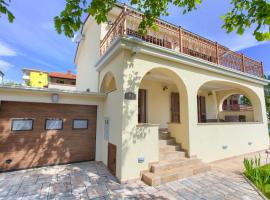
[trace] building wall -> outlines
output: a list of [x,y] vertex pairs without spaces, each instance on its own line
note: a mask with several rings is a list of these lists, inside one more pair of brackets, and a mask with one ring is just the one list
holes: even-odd
[[[160,128],[167,128],[169,123],[171,122],[171,92],[178,92],[177,88],[176,87],[173,83],[168,83],[156,80],[157,81],[149,80],[142,80],[141,84],[140,85],[140,89],[146,89],[147,91],[147,122],[151,124],[159,124]],[[167,88],[164,92],[163,87],[167,86],[168,90]]]
[[30,77],[29,86],[32,87],[43,88],[47,86],[48,84],[48,74],[46,73],[40,72],[36,72],[32,71],[31,73],[30,71]]
[[88,89],[92,92],[97,92],[98,90],[98,84],[99,80],[98,79],[99,75],[97,71],[96,70],[95,65],[97,62],[100,56],[99,55],[99,51],[101,36],[101,25],[98,25],[92,17],[90,16],[83,30],[84,38],[80,43],[75,62],[77,65],[77,77],[76,84],[77,90],[81,91],[85,91]]
[[[85,91],[89,88],[91,92],[98,92],[99,75],[96,69],[95,65],[98,61],[100,57],[100,42],[106,34],[111,27],[106,23],[97,24],[93,17],[90,16],[84,26],[83,31],[84,39],[81,40],[77,53],[77,57],[75,59],[75,64],[77,64],[77,79],[76,86],[77,90],[81,91]],[[117,16],[112,14],[108,14],[108,20],[114,21]]]
[[115,78],[116,86],[116,90],[113,91],[107,94],[106,100],[104,103],[104,107],[102,115],[102,120],[103,128],[104,130],[104,120],[105,118],[109,119],[109,125],[110,123],[109,132],[109,139],[110,140],[106,141],[103,134],[102,137],[101,143],[102,148],[102,160],[105,165],[107,165],[108,151],[108,142],[112,143],[112,144],[116,145],[117,149],[116,168],[116,176],[121,180],[122,172],[121,168],[122,156],[122,126],[123,94],[123,81],[122,77],[123,77],[124,55],[123,53],[120,53],[112,60],[108,64],[106,68],[100,71],[100,76],[99,80],[100,80],[98,88],[101,90],[101,86],[103,82],[105,77],[108,73],[112,74]]
[[48,88],[55,89],[65,90],[69,90],[73,91],[76,90],[76,86],[74,85],[59,84],[57,83],[49,83]]
[[[142,79],[146,73],[153,69],[162,68],[164,72],[169,71],[182,96],[180,102],[182,103],[181,116],[182,120],[178,128],[180,129],[176,134],[182,139],[190,156],[196,155],[204,161],[208,162],[264,149],[268,148],[269,143],[267,127],[267,123],[264,99],[264,94],[263,85],[224,75],[215,73],[202,69],[148,55],[143,54],[139,54],[134,58],[128,56],[132,54],[127,53],[127,65],[124,70],[124,88],[123,92],[132,91],[137,93]],[[217,81],[226,83],[244,90],[248,97],[252,100],[254,108],[254,120],[259,122],[249,123],[242,123],[204,124],[198,124],[197,107],[197,97],[200,86],[210,81]],[[138,113],[137,106],[137,101],[128,100],[124,100],[123,128],[122,141],[128,144],[128,151],[125,151],[125,155],[122,162],[122,179],[128,179],[132,178],[139,177],[139,172],[145,168],[137,162],[138,143],[131,140],[136,135],[137,117]],[[147,151],[143,151],[145,143],[140,143],[142,151],[140,156],[145,156],[154,153],[155,149],[153,149],[155,143],[153,142]],[[146,163],[150,163],[155,157],[145,160]],[[175,126],[171,126],[171,130],[177,131]],[[186,87],[187,95],[183,95]],[[148,139],[144,138],[144,142]],[[131,170],[129,166],[133,166]],[[182,129],[179,128],[182,124]]]

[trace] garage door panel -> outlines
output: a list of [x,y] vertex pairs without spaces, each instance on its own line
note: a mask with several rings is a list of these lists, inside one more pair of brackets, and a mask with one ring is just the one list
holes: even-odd
[[[74,105],[52,104],[33,103],[11,102],[4,101],[1,105],[0,116],[0,169],[1,171],[47,165],[80,161],[91,160],[95,160],[96,136],[96,114],[97,108],[96,106]],[[35,120],[34,121],[33,131],[11,131],[11,118],[27,118]],[[45,120],[48,118],[58,118],[63,119],[63,130],[44,130],[45,126]],[[72,127],[73,123],[73,119],[88,119],[89,124],[87,129],[74,130]],[[12,161],[11,163],[7,164],[8,159]]]

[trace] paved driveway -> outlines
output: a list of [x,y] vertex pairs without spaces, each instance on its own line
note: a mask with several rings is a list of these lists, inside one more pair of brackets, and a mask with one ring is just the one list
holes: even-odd
[[109,173],[104,165],[96,162],[84,162],[81,163],[33,169],[0,174],[0,199],[8,200],[23,199],[97,199],[173,199],[217,199],[215,200],[227,199],[231,200],[236,199],[251,200],[262,199],[258,194],[245,180],[242,176],[235,173],[225,172],[220,172],[216,170],[178,181],[171,182],[157,187],[150,187],[139,181],[120,185],[113,176]]

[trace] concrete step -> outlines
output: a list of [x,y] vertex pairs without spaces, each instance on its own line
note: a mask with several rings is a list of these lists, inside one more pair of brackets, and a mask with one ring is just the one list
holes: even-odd
[[176,142],[174,138],[166,138],[168,139],[163,139],[159,140],[159,147],[168,145],[172,145],[176,144]]
[[181,159],[174,160],[162,161],[156,164],[151,165],[151,172],[156,173],[162,172],[163,171],[170,170],[176,168],[182,167],[183,166],[194,165],[194,166],[202,164],[201,160],[200,160],[196,158],[179,158]]
[[175,144],[176,145],[164,145],[160,147],[159,148],[159,152],[162,153],[176,151],[180,151],[181,150],[180,146]]
[[167,139],[171,139],[170,135],[168,134],[170,133],[161,133],[163,134],[159,134],[159,139],[162,140]]
[[160,152],[159,155],[159,160],[162,161],[175,160],[183,158],[185,158],[185,152],[183,151],[173,151],[169,152]]
[[143,173],[142,178],[143,181],[147,184],[152,186],[156,186],[162,184],[164,184],[168,182],[173,181],[191,176],[196,174],[205,172],[211,170],[210,165],[202,164],[198,165],[186,165],[168,170],[163,171],[158,173],[148,172]]

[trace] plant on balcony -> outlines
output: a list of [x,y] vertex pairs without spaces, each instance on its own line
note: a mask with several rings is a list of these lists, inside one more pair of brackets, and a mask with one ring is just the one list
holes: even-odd
[[262,193],[264,193],[267,198],[270,199],[270,165],[261,166],[261,159],[260,157],[256,157],[253,159],[244,159],[244,165],[245,169],[244,174]]

